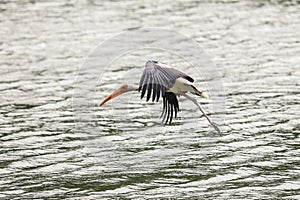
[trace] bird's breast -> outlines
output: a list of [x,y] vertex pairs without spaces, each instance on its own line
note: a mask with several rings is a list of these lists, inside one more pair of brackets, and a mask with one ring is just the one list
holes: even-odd
[[175,82],[172,87],[168,89],[168,92],[179,93],[191,91],[191,82],[190,82],[187,80],[181,77],[175,80]]

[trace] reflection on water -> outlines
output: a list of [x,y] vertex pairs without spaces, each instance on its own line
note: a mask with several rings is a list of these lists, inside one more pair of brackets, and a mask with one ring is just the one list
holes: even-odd
[[[65,3],[52,1],[1,1],[0,6],[1,39],[0,44],[1,63],[0,96],[0,198],[7,199],[30,198],[85,198],[90,199],[126,197],[131,199],[140,198],[217,198],[221,199],[262,198],[290,198],[299,199],[299,113],[299,34],[299,4],[295,1],[233,1],[229,2],[217,1],[187,2],[169,1],[157,7],[158,2],[120,1],[86,1]],[[218,68],[226,91],[226,117],[222,135],[215,134],[187,100],[180,99],[181,113],[171,126],[162,126],[159,119],[161,108],[161,103],[147,103],[140,101],[139,94],[132,93],[114,101],[102,110],[95,106],[106,95],[117,87],[130,75],[129,83],[136,83],[141,73],[141,63],[154,58],[180,67],[197,81],[197,87],[207,89],[203,76],[196,74],[180,57],[161,51],[138,51],[129,53],[117,60],[99,81],[98,88],[90,88],[96,93],[90,106],[82,107],[82,113],[93,111],[93,120],[78,119],[75,128],[72,98],[77,69],[95,46],[121,31],[145,27],[162,27],[177,31],[195,40],[207,51]],[[203,107],[210,112],[211,101],[202,101]],[[78,74],[89,79],[89,74]]]

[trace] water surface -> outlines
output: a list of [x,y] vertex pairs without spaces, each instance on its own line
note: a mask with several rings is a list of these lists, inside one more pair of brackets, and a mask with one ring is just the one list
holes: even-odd
[[[0,198],[6,199],[33,198],[52,198],[113,199],[118,197],[132,199],[182,198],[237,199],[272,199],[276,198],[299,199],[300,185],[299,116],[300,112],[299,71],[299,43],[300,5],[295,1],[229,1],[200,1],[153,1],[146,3],[133,1],[69,1],[65,3],[60,1],[1,1],[0,6],[0,52],[1,58],[0,92]],[[94,111],[94,121],[74,120],[74,111],[72,107],[72,97],[78,69],[92,50],[101,42],[122,31],[138,29],[144,27],[161,27],[173,30],[197,41],[206,51],[217,66],[222,79],[226,96],[225,125],[221,135],[214,133],[188,100],[180,99],[181,113],[171,126],[163,126],[159,119],[162,104],[146,103],[139,100],[139,94],[129,94],[98,110],[95,104],[82,108],[83,112]],[[128,82],[137,84],[144,62],[150,57],[178,66],[195,78],[197,87],[206,89],[201,77],[194,73],[182,59],[165,52],[141,50],[125,55],[115,62],[98,83],[99,88],[90,88],[95,91],[94,98],[101,100],[124,81],[127,73],[133,76]],[[209,100],[202,100],[203,107],[213,116]],[[77,130],[74,122],[83,129]]]

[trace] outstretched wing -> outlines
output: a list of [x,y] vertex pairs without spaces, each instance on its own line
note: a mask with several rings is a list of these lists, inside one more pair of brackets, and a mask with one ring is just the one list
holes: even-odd
[[156,61],[149,61],[145,63],[145,68],[141,77],[139,85],[139,91],[142,91],[141,96],[142,99],[145,95],[147,90],[146,102],[150,100],[152,94],[152,100],[154,103],[154,100],[158,101],[160,97],[161,96],[159,95],[164,96],[165,92],[174,85],[177,78],[181,77],[186,79],[191,82],[195,81],[191,78],[191,77],[180,71],[176,69],[167,66],[167,65],[160,63]]
[[146,101],[148,101],[152,97],[152,102],[160,100],[159,99],[161,95],[163,99],[163,111],[162,116],[164,116],[163,121],[171,123],[173,116],[173,111],[176,117],[179,110],[178,102],[177,98],[175,94],[166,91],[174,85],[177,78],[181,77],[186,79],[191,82],[195,81],[191,77],[180,71],[163,64],[156,61],[149,61],[145,63],[145,68],[141,77],[139,85],[139,91],[141,91],[141,100],[145,95],[147,90]]

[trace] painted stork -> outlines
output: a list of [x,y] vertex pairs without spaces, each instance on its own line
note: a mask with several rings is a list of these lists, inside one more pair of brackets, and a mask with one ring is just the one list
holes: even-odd
[[183,96],[191,100],[199,109],[203,115],[219,134],[220,130],[216,124],[212,122],[202,109],[195,99],[185,93],[189,92],[193,94],[205,98],[209,98],[206,94],[196,89],[192,84],[194,82],[193,78],[178,70],[170,67],[168,65],[155,61],[147,61],[142,75],[138,86],[126,84],[123,84],[116,90],[104,99],[100,104],[101,106],[111,99],[121,94],[132,91],[137,91],[141,92],[141,100],[146,94],[146,101],[149,101],[152,95],[152,102],[157,102],[161,96],[163,100],[163,109],[162,113],[160,117],[163,117],[162,122],[169,123],[169,125],[172,121],[174,115],[175,119],[179,110],[179,106],[177,96]]

